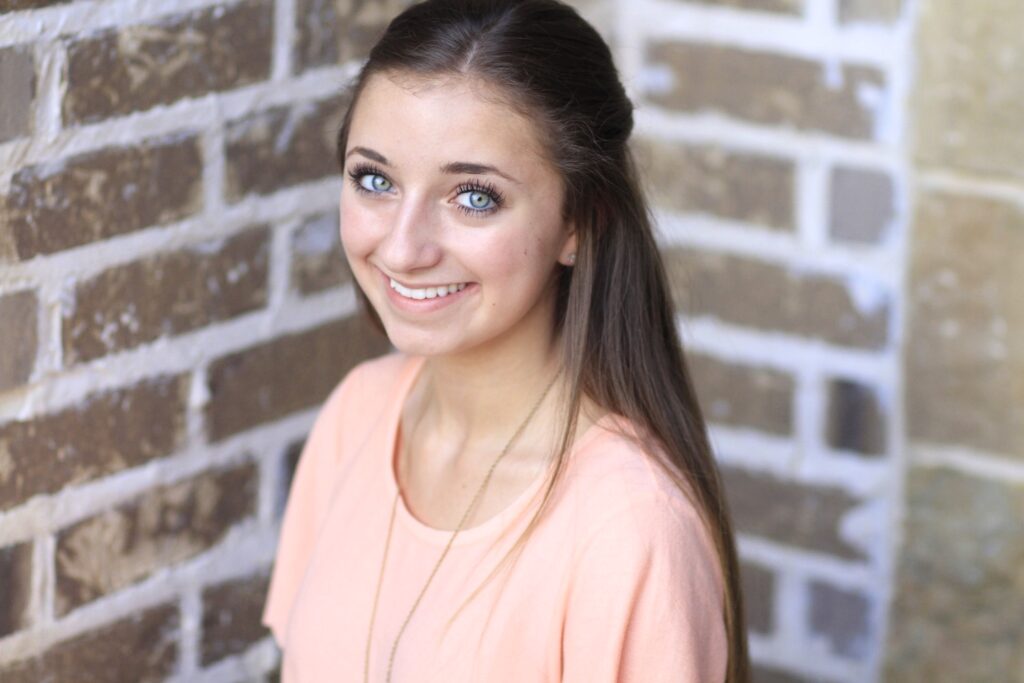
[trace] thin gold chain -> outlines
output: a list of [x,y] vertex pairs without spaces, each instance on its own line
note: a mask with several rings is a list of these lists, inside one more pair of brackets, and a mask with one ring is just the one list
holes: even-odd
[[[560,370],[554,376],[532,408],[530,412],[492,464],[480,487],[453,533],[416,600],[405,619],[393,644],[389,657],[386,683],[390,683],[394,658],[399,640],[424,594],[455,539],[478,502],[497,465],[509,450],[511,446],[531,420],[558,377]],[[372,635],[384,571],[386,563],[397,505],[400,492],[396,492],[392,510],[378,582],[371,616],[364,661],[364,683],[369,683],[368,672]]]

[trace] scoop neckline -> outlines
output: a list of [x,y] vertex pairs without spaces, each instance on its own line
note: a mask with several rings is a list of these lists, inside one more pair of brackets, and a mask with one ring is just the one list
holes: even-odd
[[[385,463],[385,475],[390,499],[397,493],[396,516],[401,524],[422,540],[435,545],[446,545],[451,539],[454,530],[439,529],[426,524],[412,514],[398,485],[395,470],[396,444],[402,409],[425,362],[427,356],[411,356],[402,373],[396,399],[393,403],[387,429],[387,445],[388,457],[382,459]],[[451,545],[457,546],[475,542],[502,531],[511,520],[519,515],[534,497],[548,477],[548,470],[542,471],[519,496],[501,511],[478,525],[460,530]],[[612,415],[609,411],[589,426],[570,448],[569,456],[575,455],[597,437],[601,424]]]

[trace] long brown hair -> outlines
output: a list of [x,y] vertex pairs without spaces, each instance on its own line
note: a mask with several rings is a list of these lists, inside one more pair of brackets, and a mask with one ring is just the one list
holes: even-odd
[[[569,389],[564,432],[553,461],[553,473],[536,514],[499,567],[528,540],[550,498],[569,452],[583,396],[634,423],[642,446],[678,485],[700,514],[715,545],[725,586],[724,619],[728,641],[727,683],[747,683],[749,666],[737,553],[726,500],[676,326],[673,302],[654,235],[652,215],[640,185],[628,140],[633,127],[633,105],[626,94],[606,42],[574,9],[556,0],[429,0],[412,6],[393,19],[352,84],[350,103],[338,134],[337,149],[342,167],[355,102],[371,75],[383,73],[427,77],[462,75],[479,79],[507,95],[507,102],[534,121],[565,184],[563,215],[577,228],[576,266],[558,272],[556,313],[553,326],[560,343]],[[363,291],[355,286],[363,311],[382,333],[385,329]],[[498,569],[469,597],[468,603]]]

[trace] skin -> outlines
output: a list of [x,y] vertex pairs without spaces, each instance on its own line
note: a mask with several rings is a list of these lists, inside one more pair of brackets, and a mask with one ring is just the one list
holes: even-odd
[[[564,189],[559,173],[547,158],[534,124],[503,103],[499,93],[479,81],[461,77],[427,80],[402,74],[376,75],[368,81],[354,109],[347,145],[340,208],[341,241],[353,275],[379,315],[394,346],[405,353],[427,356],[424,366],[402,410],[396,472],[407,505],[417,517],[436,528],[454,529],[495,458],[532,408],[560,364],[551,324],[557,271],[576,250],[576,232],[560,216]],[[556,410],[565,387],[562,382],[553,387],[536,414],[495,471],[480,505],[465,529],[498,513],[539,474],[554,446],[559,424]],[[431,313],[411,313],[397,308],[389,298],[389,283],[382,273],[410,286],[450,283],[474,283],[459,301]],[[451,162],[471,162],[496,169],[477,173],[441,171]],[[460,186],[488,183],[501,195],[500,207],[494,194],[462,190]],[[487,213],[467,215],[459,206],[495,208]],[[581,414],[579,434],[591,423]]]

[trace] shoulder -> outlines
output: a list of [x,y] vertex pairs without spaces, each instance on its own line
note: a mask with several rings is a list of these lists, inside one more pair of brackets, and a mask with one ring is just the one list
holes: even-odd
[[394,351],[382,355],[360,361],[349,369],[339,383],[335,386],[324,405],[323,412],[332,413],[351,407],[371,408],[378,401],[385,402],[414,358],[401,352]]

